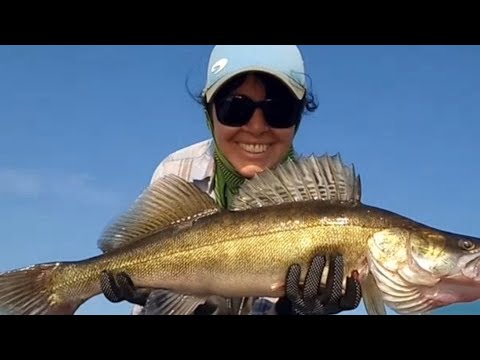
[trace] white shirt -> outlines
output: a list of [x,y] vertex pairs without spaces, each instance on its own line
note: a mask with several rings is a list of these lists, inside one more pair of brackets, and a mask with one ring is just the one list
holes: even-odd
[[157,179],[168,174],[174,174],[188,181],[199,185],[201,189],[209,194],[212,198],[216,198],[211,187],[214,174],[214,143],[212,139],[208,139],[181,149],[167,156],[157,167],[152,177],[151,184]]

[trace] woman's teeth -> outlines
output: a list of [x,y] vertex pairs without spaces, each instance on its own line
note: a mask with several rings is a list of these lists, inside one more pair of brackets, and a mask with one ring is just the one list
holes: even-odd
[[262,144],[247,144],[241,143],[239,144],[242,149],[248,152],[257,154],[266,152],[269,146],[270,145]]

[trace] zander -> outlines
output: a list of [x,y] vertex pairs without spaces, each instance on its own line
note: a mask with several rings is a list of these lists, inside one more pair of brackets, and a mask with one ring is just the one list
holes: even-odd
[[[0,274],[0,310],[13,314],[72,314],[87,300],[101,293],[101,275],[104,270],[114,273],[127,272],[136,287],[163,289],[175,292],[177,299],[169,299],[166,313],[187,314],[211,295],[230,297],[284,297],[286,272],[291,264],[300,264],[305,270],[316,254],[335,255],[340,254],[344,256],[345,278],[356,271],[361,284],[364,302],[369,314],[385,314],[385,305],[401,314],[421,314],[449,304],[474,301],[480,297],[480,239],[465,235],[450,233],[424,225],[392,212],[361,203],[360,178],[353,167],[344,165],[339,155],[312,156],[288,161],[274,169],[265,171],[243,184],[229,209],[220,209],[212,198],[194,185],[174,176],[167,176],[151,184],[128,211],[107,228],[98,243],[104,254],[86,260],[40,264]],[[306,275],[303,269],[301,280]]]

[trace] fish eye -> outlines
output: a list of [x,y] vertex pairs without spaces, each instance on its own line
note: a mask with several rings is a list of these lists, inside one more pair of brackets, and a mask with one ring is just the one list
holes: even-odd
[[458,246],[464,250],[469,251],[470,251],[474,249],[475,247],[475,245],[473,241],[469,240],[461,239],[458,244],[460,245]]

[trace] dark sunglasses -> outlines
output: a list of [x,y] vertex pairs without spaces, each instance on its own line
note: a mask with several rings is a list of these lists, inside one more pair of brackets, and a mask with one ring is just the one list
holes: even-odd
[[282,129],[291,127],[298,123],[301,114],[302,102],[293,98],[275,99],[268,99],[256,102],[246,96],[240,95],[235,95],[215,102],[216,112],[219,122],[226,126],[237,127],[246,125],[249,121],[257,108],[262,109],[266,121],[271,128],[275,128]]

